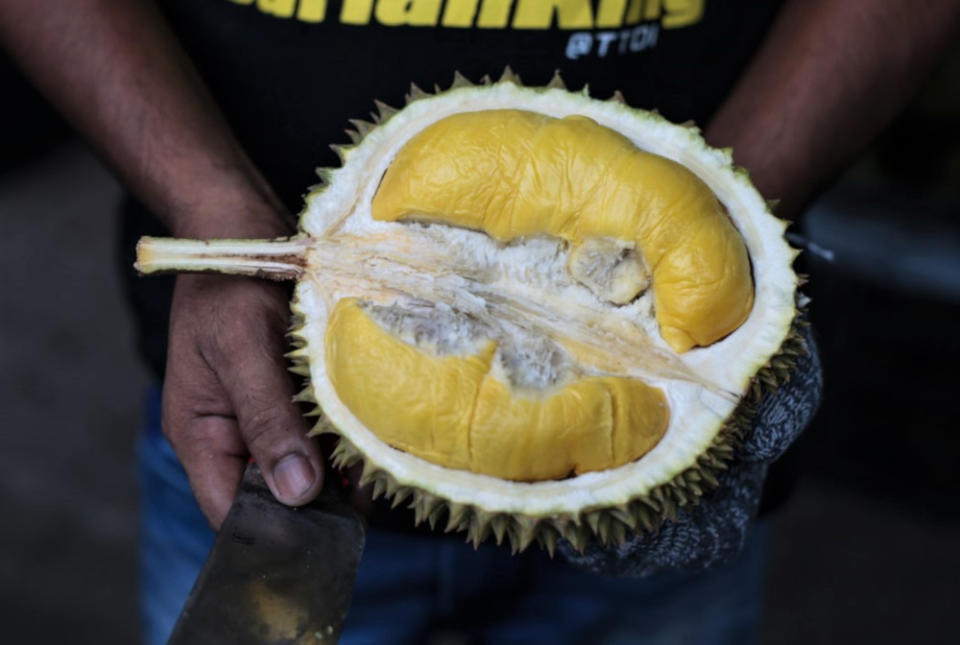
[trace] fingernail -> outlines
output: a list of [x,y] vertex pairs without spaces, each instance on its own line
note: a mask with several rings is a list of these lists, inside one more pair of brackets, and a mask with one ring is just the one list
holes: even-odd
[[285,499],[294,500],[303,496],[313,486],[316,476],[313,468],[302,455],[294,453],[287,456],[280,460],[276,465],[273,472],[275,485],[279,496]]

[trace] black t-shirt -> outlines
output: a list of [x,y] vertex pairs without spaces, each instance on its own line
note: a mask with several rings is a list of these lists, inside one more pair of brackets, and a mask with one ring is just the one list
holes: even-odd
[[[691,120],[706,124],[762,42],[782,2],[773,0],[159,0],[162,10],[204,79],[241,144],[292,213],[300,211],[302,194],[316,181],[315,167],[338,165],[328,144],[349,142],[344,132],[350,118],[367,118],[375,99],[400,107],[412,81],[424,89],[449,86],[456,70],[475,82],[486,74],[496,79],[508,64],[528,85],[545,85],[558,70],[569,87],[577,89],[589,83],[591,95],[605,99],[619,89],[631,106],[657,110],[675,122]],[[172,278],[138,279],[132,271],[134,247],[140,235],[165,235],[163,228],[138,202],[129,198],[123,209],[121,262],[138,327],[140,348],[159,379],[163,372]],[[775,504],[788,492],[794,467],[772,468],[765,492],[764,506]],[[385,521],[409,527],[409,518],[392,515]]]
[[[619,89],[630,105],[658,110],[671,120],[705,123],[731,88],[761,42],[781,3],[773,0],[159,0],[169,22],[204,79],[242,145],[292,213],[298,212],[307,187],[316,182],[315,167],[338,164],[328,144],[347,142],[348,119],[368,116],[375,98],[400,107],[412,81],[424,89],[449,86],[456,70],[475,82],[487,74],[496,79],[508,64],[527,84],[544,85],[557,70],[572,89],[589,83],[591,94],[605,99]],[[163,235],[163,227],[132,199],[125,205],[121,256],[138,325],[141,350],[159,378],[165,361],[167,319],[172,283],[171,279],[135,279],[131,269],[135,241],[141,234]]]

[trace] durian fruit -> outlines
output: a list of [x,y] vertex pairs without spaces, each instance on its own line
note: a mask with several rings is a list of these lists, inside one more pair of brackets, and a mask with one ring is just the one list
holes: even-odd
[[137,247],[139,272],[208,271],[295,280],[292,370],[309,381],[297,400],[316,404],[316,432],[340,436],[333,458],[339,466],[362,464],[362,481],[397,504],[408,502],[418,521],[465,531],[474,545],[489,537],[522,551],[536,540],[551,552],[560,537],[583,549],[587,542],[616,543],[635,531],[651,530],[715,486],[763,393],[789,378],[792,357],[805,350],[797,330],[798,278],[790,267],[796,254],[784,240],[785,223],[776,218],[727,150],[711,149],[692,125],[673,125],[655,113],[565,90],[558,77],[546,88],[523,87],[508,71],[503,79],[474,86],[458,75],[452,88],[429,95],[414,86],[402,111],[379,104],[373,123],[355,120],[354,145],[336,147],[343,166],[318,171],[324,183],[308,192],[297,236],[276,240],[188,240],[144,238]]

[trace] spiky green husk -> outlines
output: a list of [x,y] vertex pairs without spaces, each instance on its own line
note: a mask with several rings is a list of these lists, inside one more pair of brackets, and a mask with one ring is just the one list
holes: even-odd
[[[778,352],[755,374],[737,408],[694,464],[648,492],[614,506],[581,509],[577,512],[540,517],[489,511],[474,505],[451,502],[422,487],[398,483],[389,472],[363,455],[325,416],[309,382],[294,400],[314,407],[307,414],[318,417],[311,435],[334,434],[339,438],[331,457],[335,467],[344,468],[361,465],[360,485],[369,486],[374,498],[386,497],[394,508],[404,503],[413,510],[416,524],[428,523],[431,528],[442,527],[447,532],[466,531],[467,541],[475,545],[492,538],[498,544],[509,542],[512,552],[521,552],[536,542],[552,555],[558,539],[566,539],[581,552],[591,542],[606,545],[622,543],[631,533],[643,531],[655,532],[663,522],[676,519],[678,509],[697,504],[704,495],[718,486],[721,473],[731,463],[737,447],[752,427],[759,401],[789,380],[797,359],[807,351],[802,330],[802,307],[797,307],[790,329]],[[346,131],[354,145],[332,145],[342,164],[354,146],[399,111],[377,100],[377,111],[372,113],[372,121],[350,120],[355,129]],[[307,344],[303,334],[304,320],[298,302],[294,301],[291,340],[295,349],[288,355],[293,362],[291,371],[308,379],[310,375],[308,352],[299,350]],[[406,98],[407,104],[433,96],[412,84]],[[323,190],[335,169],[317,169],[321,183],[311,189],[315,193]],[[448,91],[475,85],[457,72]],[[543,89],[567,89],[558,73]],[[499,81],[520,84],[520,79],[508,67]],[[608,101],[626,103],[619,90]],[[746,169],[734,167],[734,173],[746,175]],[[490,79],[484,76],[479,85],[491,85]],[[580,93],[590,97],[586,85]],[[695,124],[689,123],[685,127],[696,130]]]

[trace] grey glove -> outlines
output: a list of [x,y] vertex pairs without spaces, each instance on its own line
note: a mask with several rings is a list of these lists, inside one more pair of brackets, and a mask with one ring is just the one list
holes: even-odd
[[733,560],[742,550],[750,521],[755,517],[768,468],[796,439],[812,418],[819,404],[822,390],[822,373],[816,346],[808,326],[805,332],[808,353],[798,358],[796,369],[789,382],[761,401],[752,429],[747,435],[729,468],[718,477],[720,487],[700,500],[699,505],[679,509],[676,521],[667,521],[654,533],[642,532],[616,547],[589,546],[582,555],[565,541],[558,544],[558,551],[563,559],[578,567],[600,574],[627,577],[647,576],[665,570],[699,570],[721,565]]

